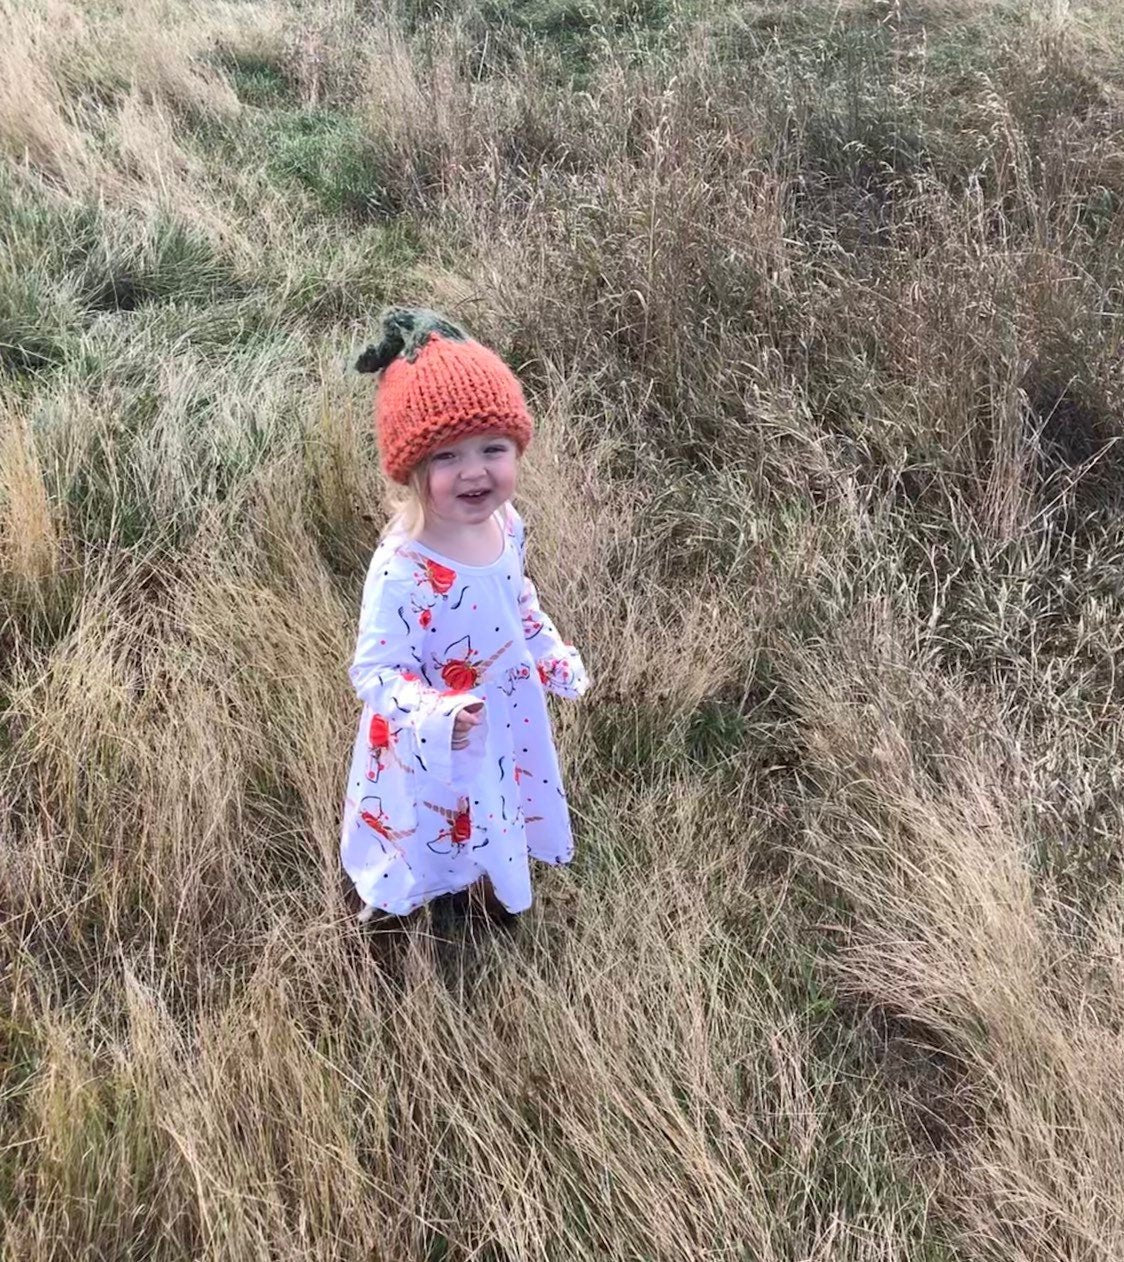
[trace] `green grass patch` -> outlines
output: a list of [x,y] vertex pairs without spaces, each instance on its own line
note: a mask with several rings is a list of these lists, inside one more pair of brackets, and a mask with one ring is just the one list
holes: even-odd
[[89,393],[94,413],[74,416],[45,402],[34,421],[57,456],[48,470],[49,492],[64,506],[72,534],[86,543],[182,545],[195,534],[201,506],[235,500],[264,463],[297,447],[301,396],[293,385],[303,363],[299,345],[283,332],[243,331],[242,340],[216,338],[193,345],[184,336],[171,354],[166,311],[155,308],[131,314],[132,327],[121,327],[122,317],[90,331],[83,359],[68,369]]
[[404,217],[387,224],[358,224],[345,235],[336,234],[315,240],[279,286],[274,278],[274,300],[278,320],[309,319],[319,322],[372,321],[381,307],[397,299],[409,268],[421,256],[422,244],[413,222]]
[[95,240],[99,216],[95,209],[50,200],[46,191],[30,186],[9,170],[0,167],[0,374],[19,375],[40,372],[63,363],[84,323],[81,297],[72,281],[71,254]]
[[0,173],[0,367],[9,373],[26,374],[57,368],[83,355],[83,334],[106,313],[131,314],[146,306],[178,301],[200,312],[243,293],[243,285],[223,250],[200,231],[163,210],[144,218],[98,205],[78,205],[56,199],[47,189]]
[[276,178],[293,182],[311,192],[325,211],[358,221],[393,218],[402,208],[393,192],[393,185],[384,172],[384,164],[377,144],[365,134],[356,120],[333,110],[303,110],[270,114],[264,129],[269,170]]
[[216,65],[225,72],[242,104],[258,108],[273,108],[290,107],[296,103],[297,87],[283,58],[260,53],[223,51],[213,59]]
[[[568,80],[577,88],[585,87],[596,64],[608,56],[640,61],[674,39],[676,13],[683,8],[670,0],[611,0],[607,3],[596,3],[592,0],[533,0],[527,4],[514,0],[485,0],[479,11],[482,26],[477,39],[480,51],[476,72],[481,78],[490,73],[502,73],[517,48],[528,49],[547,59],[562,81]],[[415,5],[418,25],[423,24],[429,6]]]
[[100,235],[88,245],[83,257],[74,258],[81,303],[91,312],[112,311],[130,312],[145,304],[175,299],[186,303],[204,305],[230,297],[241,288],[227,259],[202,233],[162,212],[134,233],[118,236]]

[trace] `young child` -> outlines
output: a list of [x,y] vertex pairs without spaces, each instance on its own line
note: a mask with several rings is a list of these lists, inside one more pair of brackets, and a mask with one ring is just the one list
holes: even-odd
[[524,573],[524,525],[511,504],[520,458],[532,436],[532,423],[518,380],[497,356],[437,313],[423,309],[389,308],[381,316],[381,341],[360,355],[357,370],[380,374],[374,410],[383,470],[405,490],[370,564],[363,594],[357,645],[349,675],[363,707],[350,768],[341,839],[341,860],[363,904],[361,921],[379,913],[403,916],[436,896],[480,885],[490,905],[516,914],[532,904],[529,856],[557,865],[570,861],[573,846],[567,805],[553,744],[545,692],[576,699],[590,686],[581,658],[541,610],[533,583]]

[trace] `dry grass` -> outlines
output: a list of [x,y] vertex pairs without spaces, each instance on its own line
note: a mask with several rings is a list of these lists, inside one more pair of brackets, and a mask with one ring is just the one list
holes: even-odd
[[[507,3],[361,5],[0,4],[0,852],[0,1240],[8,1258],[681,1259],[1110,1262],[1124,1254],[1121,688],[1124,140],[1117,70],[1122,29],[1111,5],[1055,4]],[[387,300],[447,307],[521,368],[539,419],[520,485],[538,588],[599,682],[587,701],[555,712],[580,849],[573,869],[543,873],[535,906],[513,938],[442,910],[399,940],[360,932],[343,910],[336,853],[342,775],[357,710],[345,684],[359,588],[382,511],[363,384],[344,368]]]

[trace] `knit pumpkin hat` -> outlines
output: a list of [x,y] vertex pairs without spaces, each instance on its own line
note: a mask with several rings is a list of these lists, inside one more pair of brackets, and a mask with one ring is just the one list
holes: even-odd
[[476,434],[501,433],[513,439],[521,454],[531,440],[533,425],[518,379],[495,353],[469,337],[465,331],[436,312],[422,308],[389,307],[380,316],[380,341],[360,354],[355,367],[362,373],[381,373],[374,405],[374,417],[382,465],[390,479],[405,485],[412,470],[434,450]]

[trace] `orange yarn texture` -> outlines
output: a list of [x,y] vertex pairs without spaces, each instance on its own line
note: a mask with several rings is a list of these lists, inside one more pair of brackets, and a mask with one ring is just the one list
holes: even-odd
[[411,470],[433,451],[473,435],[495,432],[510,436],[522,452],[531,441],[533,426],[518,379],[495,353],[474,340],[457,341],[432,332],[412,361],[400,355],[384,368],[373,405],[382,466],[393,481],[406,484]]

